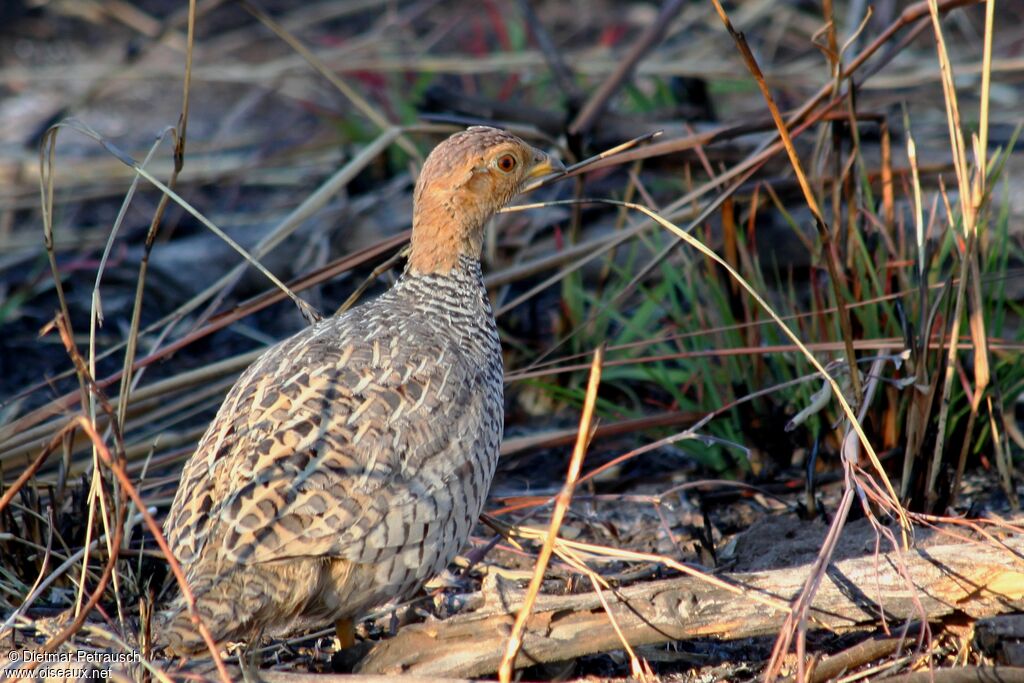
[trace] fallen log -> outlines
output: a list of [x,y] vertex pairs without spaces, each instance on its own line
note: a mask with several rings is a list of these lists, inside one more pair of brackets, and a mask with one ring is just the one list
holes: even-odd
[[[1003,548],[990,543],[963,543],[915,549],[901,554],[867,555],[830,564],[811,611],[812,627],[839,631],[875,626],[884,614],[891,627],[907,620],[933,620],[957,611],[979,618],[1024,609],[1024,535],[1005,538]],[[735,639],[776,634],[786,614],[694,578],[683,577],[649,582],[604,592],[613,617],[632,646],[647,645],[700,637]],[[484,603],[474,612],[405,627],[394,637],[380,643],[359,663],[358,672],[366,674],[472,677],[496,673],[524,591],[497,581],[475,601]],[[592,593],[539,597],[525,634],[523,648],[514,665],[519,668],[623,648],[597,596]],[[798,594],[810,570],[809,565],[723,577],[747,591],[790,601]],[[901,576],[901,564],[911,584]]]
[[967,667],[918,671],[897,676],[880,679],[879,683],[1024,683],[1024,668],[1014,667],[968,666]]

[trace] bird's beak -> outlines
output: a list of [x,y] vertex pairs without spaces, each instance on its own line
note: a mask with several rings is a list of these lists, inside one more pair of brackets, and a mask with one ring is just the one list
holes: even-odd
[[538,159],[527,173],[526,178],[538,178],[556,173],[560,174],[565,172],[565,167],[561,161],[546,154],[540,153]]

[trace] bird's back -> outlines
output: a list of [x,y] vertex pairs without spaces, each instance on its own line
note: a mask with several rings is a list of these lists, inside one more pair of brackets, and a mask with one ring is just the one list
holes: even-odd
[[[334,619],[353,616],[391,597],[407,595],[446,565],[464,544],[482,507],[497,460],[502,428],[502,361],[496,328],[477,262],[467,258],[449,275],[406,275],[386,294],[345,314],[321,322],[271,348],[243,374],[229,394],[186,468],[164,528],[173,552],[184,567],[204,620],[219,641],[284,629],[298,617]],[[178,605],[169,637],[176,650],[197,649],[198,642]]]

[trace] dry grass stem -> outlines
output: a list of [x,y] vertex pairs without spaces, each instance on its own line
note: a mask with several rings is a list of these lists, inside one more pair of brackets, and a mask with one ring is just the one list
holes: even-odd
[[509,683],[515,661],[522,643],[522,636],[534,602],[539,591],[563,519],[571,501],[573,492],[592,433],[593,416],[600,382],[604,351],[600,346],[595,350],[590,372],[576,443],[574,447],[564,485],[557,497],[549,526],[548,536],[543,545],[536,561],[534,573],[529,585],[527,595],[514,623],[499,669],[499,680],[503,683]]

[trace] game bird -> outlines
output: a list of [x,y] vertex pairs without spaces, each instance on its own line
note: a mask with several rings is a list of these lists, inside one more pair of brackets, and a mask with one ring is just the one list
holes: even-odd
[[[218,644],[255,641],[333,622],[344,647],[353,644],[352,621],[388,600],[408,598],[449,563],[466,543],[483,506],[496,466],[503,429],[503,363],[495,320],[481,274],[480,257],[486,222],[531,180],[564,169],[558,161],[503,130],[476,125],[445,140],[427,157],[415,187],[411,243],[405,270],[394,286],[376,299],[311,326],[270,348],[244,372],[231,390],[183,471],[163,532],[183,569],[202,620]],[[161,615],[156,637],[179,655],[206,649],[180,594]]]

